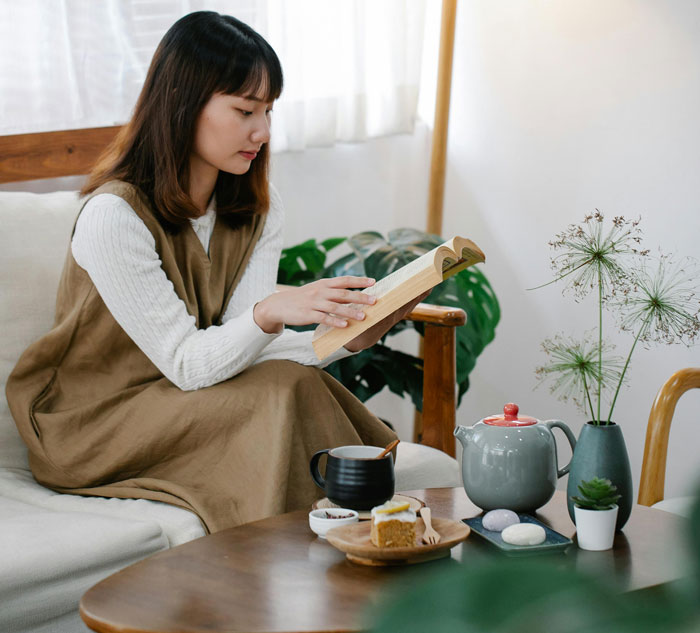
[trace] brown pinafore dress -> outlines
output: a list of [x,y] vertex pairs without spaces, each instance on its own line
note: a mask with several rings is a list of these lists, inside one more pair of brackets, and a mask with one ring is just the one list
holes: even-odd
[[[18,428],[28,448],[31,469],[38,482],[59,492],[121,498],[142,498],[169,503],[196,512],[210,532],[307,506],[320,495],[308,472],[309,459],[319,449],[348,444],[386,445],[396,436],[337,381],[322,370],[288,361],[267,361],[250,367],[229,380],[195,391],[182,391],[163,376],[114,319],[85,271],[76,263],[69,249],[58,291],[54,328],[25,351],[7,382],[7,399]],[[166,232],[157,220],[144,193],[130,184],[112,181],[93,193],[113,193],[127,201],[152,233],[166,275],[200,330],[219,323],[263,229],[264,217],[257,216],[249,225],[233,230],[220,220],[214,225],[208,257],[190,225],[174,235]],[[150,308],[144,297],[144,311]]]

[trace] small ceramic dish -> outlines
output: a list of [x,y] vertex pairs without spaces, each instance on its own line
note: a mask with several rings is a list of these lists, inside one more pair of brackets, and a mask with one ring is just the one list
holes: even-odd
[[348,525],[359,521],[359,515],[357,511],[343,508],[327,508],[325,509],[314,509],[309,514],[309,525],[312,531],[325,540],[327,531],[336,527]]
[[538,545],[515,545],[504,542],[500,532],[485,529],[482,523],[483,515],[461,520],[466,524],[470,526],[475,533],[509,556],[513,556],[554,553],[563,551],[571,545],[573,541],[532,516],[524,513],[517,513],[521,523],[527,523],[539,525],[545,530],[545,541]]

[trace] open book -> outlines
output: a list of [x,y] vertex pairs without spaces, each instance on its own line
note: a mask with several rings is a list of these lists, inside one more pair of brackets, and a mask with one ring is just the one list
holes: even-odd
[[376,296],[378,301],[373,305],[351,304],[365,313],[365,319],[361,321],[349,319],[347,327],[337,328],[326,325],[320,325],[316,328],[312,342],[315,353],[321,361],[348,342],[421,294],[462,270],[476,263],[485,262],[485,256],[478,246],[468,239],[456,236],[380,280],[361,292]]

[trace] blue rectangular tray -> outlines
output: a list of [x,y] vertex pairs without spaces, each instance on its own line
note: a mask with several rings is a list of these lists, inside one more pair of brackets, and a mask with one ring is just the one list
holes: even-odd
[[521,523],[530,523],[538,525],[544,528],[546,537],[544,542],[538,545],[522,546],[505,543],[502,539],[500,532],[485,529],[482,524],[482,515],[475,517],[461,520],[466,524],[478,535],[508,555],[514,556],[552,553],[564,551],[573,541],[530,515],[517,513]]

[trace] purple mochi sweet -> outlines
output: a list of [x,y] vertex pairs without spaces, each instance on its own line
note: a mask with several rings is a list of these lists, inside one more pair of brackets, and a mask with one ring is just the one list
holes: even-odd
[[520,520],[518,516],[514,511],[506,509],[495,509],[488,512],[483,516],[482,523],[484,529],[499,532],[512,525],[520,523]]

